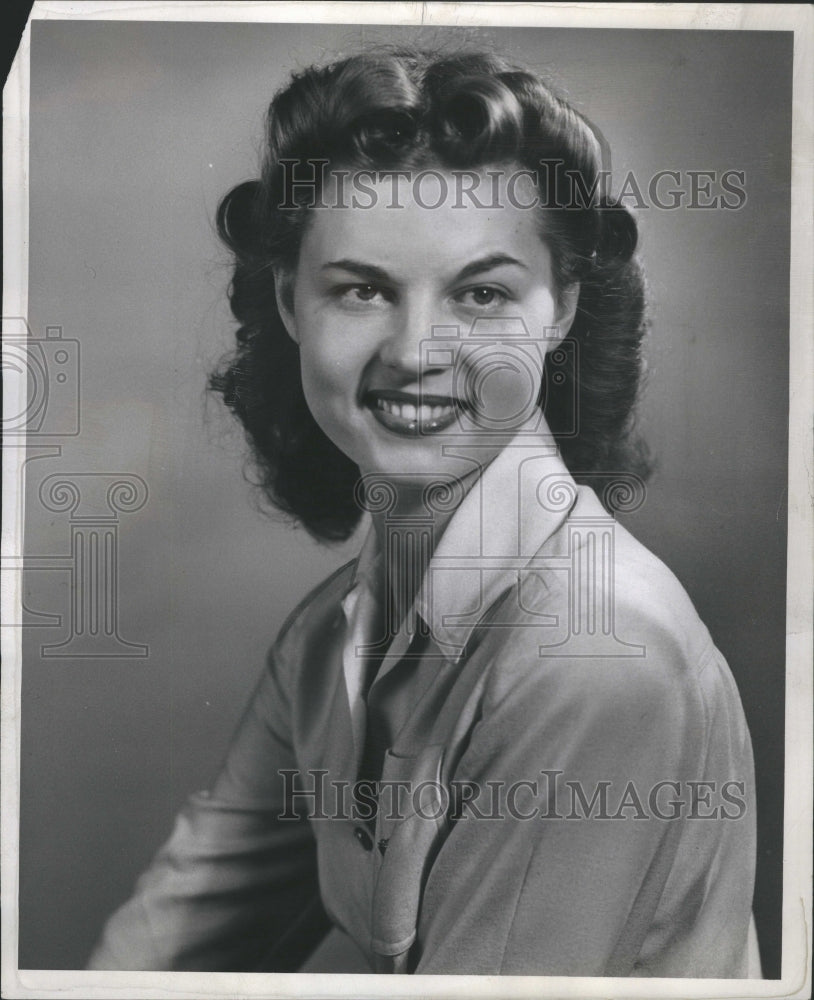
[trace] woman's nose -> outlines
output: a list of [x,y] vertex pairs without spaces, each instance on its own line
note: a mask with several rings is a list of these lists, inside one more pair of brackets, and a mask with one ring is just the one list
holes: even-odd
[[395,313],[394,322],[380,348],[380,359],[384,365],[415,377],[436,366],[432,362],[433,351],[427,349],[432,347],[433,327],[445,323],[438,309],[428,300],[414,300],[403,304]]

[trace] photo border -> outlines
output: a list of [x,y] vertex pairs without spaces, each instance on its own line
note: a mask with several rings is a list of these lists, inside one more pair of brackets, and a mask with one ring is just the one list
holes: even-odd
[[[814,145],[812,138],[814,8],[806,5],[529,3],[514,4],[302,3],[62,3],[36,2],[30,19],[303,22],[370,24],[692,29],[697,30],[785,30],[794,31],[790,293],[789,477],[784,850],[782,978],[778,980],[630,979],[565,977],[397,976],[318,974],[157,973],[24,970],[17,969],[17,932],[21,630],[3,629],[2,740],[2,990],[5,997],[345,997],[536,997],[542,995],[579,997],[808,997],[811,983],[812,647],[814,536],[812,529],[812,414],[814,410],[814,311],[812,219],[814,215]],[[28,191],[27,186],[30,20],[4,92],[4,316],[27,316]],[[22,470],[25,449],[3,449],[3,554],[20,558],[23,550]],[[21,574],[5,574],[2,592],[4,621],[21,605]],[[25,409],[25,380],[4,377],[6,415]]]

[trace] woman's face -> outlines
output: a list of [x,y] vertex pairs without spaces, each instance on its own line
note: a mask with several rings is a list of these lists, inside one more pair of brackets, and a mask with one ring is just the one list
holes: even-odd
[[[542,419],[538,405],[544,355],[564,336],[574,316],[578,287],[559,296],[553,280],[550,253],[540,236],[538,211],[520,207],[534,200],[533,182],[525,175],[507,192],[510,170],[499,177],[499,196],[488,201],[501,207],[482,208],[465,199],[456,209],[455,179],[448,174],[448,197],[435,208],[442,192],[426,175],[415,195],[411,179],[389,176],[367,184],[377,192],[371,207],[335,207],[312,209],[295,274],[276,276],[281,317],[300,350],[304,392],[312,414],[324,432],[363,472],[415,478],[456,472],[442,446],[477,447],[471,454],[480,465],[491,459],[517,432],[537,428]],[[330,189],[325,200],[330,205],[337,201]],[[484,191],[496,181],[484,178]]]

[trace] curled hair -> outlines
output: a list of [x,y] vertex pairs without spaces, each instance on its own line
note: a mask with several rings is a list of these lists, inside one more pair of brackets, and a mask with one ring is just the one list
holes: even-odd
[[353,494],[360,470],[322,432],[307,407],[300,378],[298,350],[286,333],[276,303],[272,271],[295,269],[309,207],[319,195],[320,174],[314,166],[313,183],[307,192],[290,183],[290,165],[322,160],[333,169],[357,168],[381,171],[432,166],[448,169],[471,169],[497,164],[514,164],[533,172],[545,215],[544,232],[558,289],[581,282],[576,315],[565,343],[572,345],[558,385],[548,379],[544,414],[575,479],[625,471],[647,474],[643,448],[632,439],[631,426],[641,376],[641,344],[645,330],[644,279],[636,256],[637,228],[631,213],[608,194],[601,135],[586,119],[533,74],[486,53],[443,55],[422,51],[386,50],[362,54],[294,75],[272,101],[268,112],[265,154],[260,179],[239,184],[222,199],[217,216],[218,233],[235,258],[229,303],[239,324],[236,351],[209,380],[244,425],[264,491],[274,505],[299,519],[313,536],[327,541],[348,538],[361,516]]

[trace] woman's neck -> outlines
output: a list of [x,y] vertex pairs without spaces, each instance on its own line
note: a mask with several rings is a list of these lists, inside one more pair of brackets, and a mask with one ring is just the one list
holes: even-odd
[[371,481],[367,496],[373,498],[375,490],[386,491],[388,503],[385,509],[376,509],[384,504],[372,504],[372,521],[382,559],[383,583],[388,592],[388,620],[385,626],[391,635],[396,632],[415,601],[427,572],[432,555],[446,527],[466,495],[478,480],[479,470],[475,469],[465,475],[442,477],[437,475],[404,480],[399,477],[382,476]]

